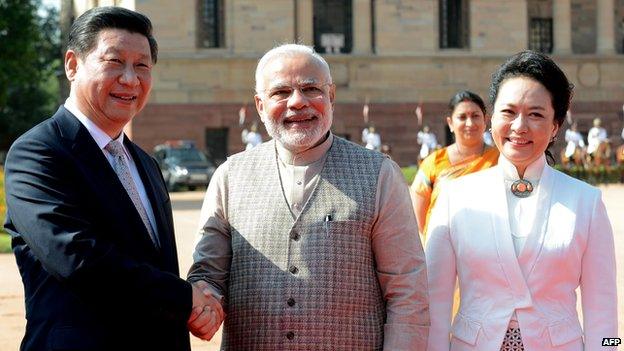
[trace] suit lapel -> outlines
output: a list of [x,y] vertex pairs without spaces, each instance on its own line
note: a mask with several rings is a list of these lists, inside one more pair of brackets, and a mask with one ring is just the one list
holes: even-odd
[[124,143],[132,156],[140,176],[149,199],[156,223],[156,229],[160,244],[162,253],[169,266],[173,261],[177,267],[177,258],[175,255],[175,244],[174,239],[171,234],[173,233],[173,223],[170,222],[169,217],[165,212],[165,208],[162,204],[167,201],[168,195],[164,187],[159,171],[150,157],[144,153],[139,151],[137,146],[128,139],[130,138],[124,137]]
[[547,165],[545,165],[540,180],[540,184],[538,187],[536,196],[538,197],[537,202],[535,218],[533,227],[518,260],[524,276],[527,280],[532,271],[536,261],[542,249],[547,229],[553,190],[555,186],[554,179],[554,171]]
[[132,235],[133,240],[138,240],[143,248],[149,252],[156,253],[155,248],[139,214],[120,181],[103,153],[84,126],[67,110],[62,107],[59,111],[55,116],[61,128],[61,135],[71,143],[70,148],[72,153],[77,159],[80,168],[84,170],[87,181],[93,184],[95,198],[92,200],[98,202],[110,212],[101,214],[102,217],[111,217],[123,222],[124,230],[109,235]]
[[493,200],[490,207],[491,221],[500,263],[510,287],[515,295],[527,297],[517,302],[516,308],[521,308],[531,306],[531,301],[528,287],[514,250],[508,214],[508,208],[506,196],[506,191],[502,169],[498,166],[493,168],[492,173],[493,177],[491,190]]

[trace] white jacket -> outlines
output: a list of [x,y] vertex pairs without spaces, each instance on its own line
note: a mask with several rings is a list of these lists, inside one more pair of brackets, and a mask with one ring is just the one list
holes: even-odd
[[[617,337],[617,302],[614,243],[612,229],[598,189],[546,166],[541,177],[535,228],[517,259],[511,236],[502,169],[498,166],[451,181],[442,190],[430,219],[426,252],[430,299],[431,324],[428,351],[466,350],[499,351],[511,316],[516,311],[524,345],[526,351],[564,350],[569,351],[604,351],[616,349],[601,346],[602,338]],[[461,297],[460,309],[451,327],[451,310],[456,276],[459,282]],[[584,325],[582,330],[577,313],[575,288],[581,287]]]

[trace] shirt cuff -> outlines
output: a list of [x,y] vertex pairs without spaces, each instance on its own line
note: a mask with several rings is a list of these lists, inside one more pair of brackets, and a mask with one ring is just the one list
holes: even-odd
[[201,280],[207,283],[208,284],[207,288],[215,299],[217,299],[225,310],[226,306],[225,297],[219,290],[207,281],[198,277],[190,277],[187,279],[190,283],[194,283]]

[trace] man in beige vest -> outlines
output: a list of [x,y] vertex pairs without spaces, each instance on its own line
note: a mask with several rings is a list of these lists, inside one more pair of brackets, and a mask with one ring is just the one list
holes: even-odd
[[201,213],[199,237],[188,279],[203,286],[214,295],[220,297],[226,313],[222,346],[223,350],[424,350],[427,340],[429,319],[425,263],[406,183],[398,166],[386,156],[349,142],[331,134],[335,89],[327,62],[310,48],[302,45],[288,44],[273,48],[261,58],[257,66],[255,104],[271,140],[229,158],[216,172],[208,188]]

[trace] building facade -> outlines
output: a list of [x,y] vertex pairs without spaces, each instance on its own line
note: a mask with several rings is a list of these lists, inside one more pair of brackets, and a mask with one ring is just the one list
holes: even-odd
[[[429,125],[443,146],[453,141],[446,127],[447,102],[457,90],[468,89],[480,94],[486,101],[490,76],[505,59],[515,53],[528,48],[548,53],[561,66],[575,86],[571,112],[581,132],[587,133],[594,118],[600,117],[617,146],[624,119],[624,0],[188,0],[178,1],[154,0],[73,0],[71,11],[76,16],[93,6],[113,5],[126,7],[147,14],[154,24],[155,36],[159,44],[159,60],[153,71],[153,88],[150,102],[127,130],[134,140],[148,150],[168,139],[190,139],[218,160],[244,149],[240,132],[259,119],[253,103],[255,64],[263,53],[277,44],[295,41],[314,46],[329,62],[337,91],[333,132],[360,143],[361,131],[366,125],[363,115],[363,105],[368,101],[368,119],[380,133],[384,144],[390,145],[392,158],[402,165],[415,164],[419,148],[416,136],[422,125]],[[423,113],[423,123],[419,124],[414,111],[420,103]],[[243,123],[239,111],[246,105],[246,113]],[[557,147],[563,146],[562,130]]]

